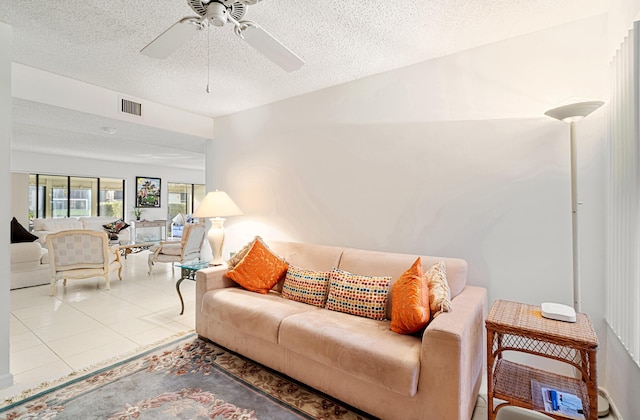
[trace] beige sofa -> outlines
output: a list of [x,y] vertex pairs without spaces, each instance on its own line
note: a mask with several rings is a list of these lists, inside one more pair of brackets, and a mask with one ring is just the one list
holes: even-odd
[[[426,419],[467,420],[471,418],[482,376],[484,323],[487,310],[487,294],[484,288],[467,285],[467,263],[462,259],[421,256],[425,269],[443,259],[452,296],[452,311],[440,315],[429,323],[422,336],[402,335],[390,331],[390,321],[378,321],[319,308],[283,298],[275,291],[264,295],[244,290],[225,275],[226,266],[203,269],[196,274],[196,330],[198,335],[235,351],[375,416],[386,419]],[[308,270],[330,270],[335,267],[357,274],[376,276],[391,276],[394,282],[414,261],[418,256],[287,242],[270,242],[270,248],[289,263]],[[390,317],[390,298],[386,317]]]
[[[116,217],[104,216],[97,216],[95,217],[61,218],[37,218],[33,219],[33,234],[39,237],[38,241],[40,242],[42,246],[46,246],[46,238],[47,234],[54,233],[65,230],[80,229],[85,229],[97,231],[105,231],[103,226],[113,222],[118,219]],[[129,228],[120,231],[118,235],[119,241],[127,241],[130,239]]]
[[36,242],[28,242],[14,243],[10,244],[10,289],[14,289],[46,284],[50,283],[50,269],[47,249],[42,247],[40,243]]

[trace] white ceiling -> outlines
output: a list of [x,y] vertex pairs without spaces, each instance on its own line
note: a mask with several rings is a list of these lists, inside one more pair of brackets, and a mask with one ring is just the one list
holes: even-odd
[[[200,34],[166,60],[158,60],[141,55],[138,51],[181,17],[195,15],[185,0],[3,0],[0,4],[0,20],[13,26],[13,61],[140,98],[212,117],[224,115],[483,45],[556,26],[607,12],[608,0],[460,0],[352,1],[266,0],[248,8],[245,18],[256,21],[305,60],[306,64],[296,72],[286,73],[236,37],[230,25],[210,29],[210,95],[205,92],[207,81],[207,34]],[[13,149],[20,150],[54,149],[46,152],[67,154],[70,147],[77,156],[108,158],[105,151],[83,147],[103,135],[95,132],[96,127],[126,124],[76,112],[71,125],[60,122],[69,112],[26,101],[16,101],[14,108]],[[193,165],[202,156],[204,139],[170,133],[163,135],[150,127],[128,128],[119,140],[121,130],[111,138],[115,141],[142,142],[145,152],[159,156],[158,163],[166,164],[160,157],[169,157],[169,162]],[[172,148],[179,143],[180,150]]]

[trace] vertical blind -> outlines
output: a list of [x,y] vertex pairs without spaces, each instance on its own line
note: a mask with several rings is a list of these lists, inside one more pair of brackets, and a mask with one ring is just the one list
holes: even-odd
[[636,363],[640,366],[640,193],[640,148],[638,143],[640,139],[639,106],[639,23],[636,22],[616,53],[610,64],[610,99],[608,119],[608,142],[609,160],[607,214],[607,291],[606,320]]

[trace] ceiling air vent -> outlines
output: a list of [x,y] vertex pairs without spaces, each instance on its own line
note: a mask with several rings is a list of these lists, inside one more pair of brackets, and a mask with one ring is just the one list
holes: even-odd
[[121,112],[124,113],[139,116],[143,115],[142,114],[142,104],[129,100],[122,98],[121,101]]

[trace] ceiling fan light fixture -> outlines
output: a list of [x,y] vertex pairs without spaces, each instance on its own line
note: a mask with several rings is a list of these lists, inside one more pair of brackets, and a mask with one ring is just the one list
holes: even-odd
[[215,1],[207,4],[207,11],[206,16],[209,21],[215,26],[222,27],[227,23],[228,19],[228,15],[227,8],[224,4]]
[[262,0],[187,0],[188,4],[199,16],[195,17],[185,17],[164,32],[140,51],[144,54],[156,58],[166,58],[183,45],[198,31],[211,26],[223,26],[228,22],[232,23],[236,34],[259,52],[287,72],[295,71],[304,65],[304,61],[292,51],[261,27],[254,22],[242,19],[246,11],[246,7],[260,2]]

